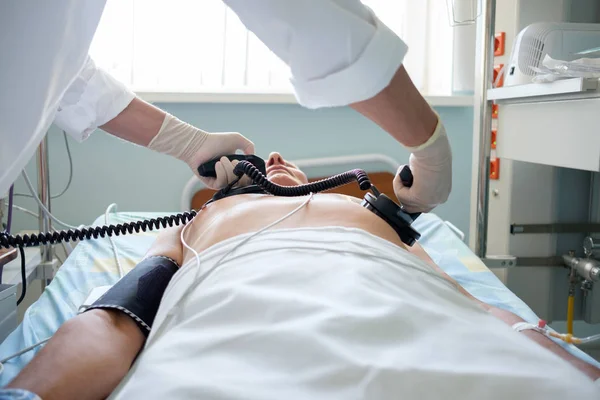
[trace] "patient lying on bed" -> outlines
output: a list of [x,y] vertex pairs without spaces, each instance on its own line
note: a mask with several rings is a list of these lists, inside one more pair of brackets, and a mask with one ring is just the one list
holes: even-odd
[[[185,241],[200,254],[199,270],[193,253],[183,250],[179,238],[180,228],[162,232],[149,254],[169,256],[183,265],[169,283],[147,342],[132,319],[116,311],[92,310],[67,322],[9,386],[28,389],[45,399],[56,398],[121,398],[286,399],[291,398],[382,399],[397,398],[526,399],[591,398],[599,394],[592,381],[600,377],[600,370],[574,357],[542,335],[531,330],[517,333],[509,327],[522,318],[479,302],[436,266],[418,244],[407,249],[389,224],[359,205],[360,199],[334,194],[317,194],[295,214],[256,236],[249,236],[300,206],[307,198],[286,198],[251,194],[229,197],[213,203],[200,212],[185,232]],[[295,185],[308,182],[303,172],[274,152],[267,161],[268,179],[282,185]]]

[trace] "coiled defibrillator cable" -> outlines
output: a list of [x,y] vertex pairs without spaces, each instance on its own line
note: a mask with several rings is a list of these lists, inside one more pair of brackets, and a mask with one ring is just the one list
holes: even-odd
[[[253,165],[246,161],[242,161],[236,165],[234,173],[238,176],[237,180],[230,184],[226,189],[233,187],[245,173],[251,178],[254,183],[270,194],[277,196],[296,197],[309,195],[308,199],[289,213],[246,238],[233,249],[227,253],[206,273],[200,275],[200,261],[199,254],[185,242],[183,235],[188,225],[198,213],[194,210],[168,216],[114,225],[108,225],[87,228],[83,227],[76,228],[64,223],[51,215],[38,198],[25,171],[23,174],[26,184],[44,211],[57,223],[73,229],[50,232],[42,232],[30,235],[12,235],[5,233],[0,233],[0,246],[5,248],[18,247],[21,255],[22,292],[17,304],[18,306],[26,295],[26,269],[24,248],[44,244],[62,243],[74,240],[85,240],[130,234],[142,231],[164,228],[184,224],[180,238],[184,246],[194,254],[198,268],[194,281],[203,281],[231,253],[254,237],[291,216],[308,204],[313,197],[314,193],[332,189],[356,180],[362,190],[372,189],[378,195],[376,188],[372,186],[367,174],[364,170],[356,169],[315,182],[303,185],[288,187],[275,184],[271,182]],[[4,371],[3,363],[11,359],[27,352],[46,342],[51,338],[47,338],[0,361],[0,374]],[[115,256],[118,262],[118,255],[111,239]],[[105,214],[105,218],[113,206],[110,205]]]
[[[253,233],[244,239],[232,249],[224,254],[209,270],[202,274],[200,266],[201,263],[199,254],[195,249],[187,244],[184,238],[185,232],[191,224],[187,223],[180,232],[180,241],[185,248],[192,252],[195,258],[196,266],[196,273],[194,279],[182,296],[182,298],[188,295],[192,288],[193,288],[203,281],[222,264],[226,257],[242,246],[253,238],[290,217],[308,204],[313,198],[313,193],[310,193],[309,197],[293,210],[282,217]],[[49,341],[52,337],[48,337],[11,355],[0,360],[0,374],[2,374],[4,370],[4,363],[10,360],[28,352]],[[110,205],[107,213],[112,207]]]
[[134,233],[145,232],[149,230],[164,228],[189,222],[196,215],[196,211],[192,210],[193,211],[162,217],[153,218],[141,221],[136,221],[115,225],[91,227],[65,230],[53,232],[41,232],[37,234],[27,235],[12,235],[0,234],[0,247],[8,248],[21,246],[26,247],[37,246],[41,244],[53,244],[77,240],[86,240],[109,236],[116,236]]
[[[85,240],[130,234],[185,224],[192,220],[198,213],[194,210],[183,213],[114,225],[107,225],[92,227],[82,227],[52,232],[44,232],[28,235],[12,235],[0,232],[0,247],[6,248],[17,247],[29,247],[48,244],[53,244],[78,240]],[[374,189],[365,171],[356,169],[315,182],[298,186],[283,186],[272,183],[253,165],[245,161],[241,161],[236,166],[234,171],[240,178],[245,172],[251,177],[255,184],[261,187],[268,193],[278,196],[297,197],[332,189],[356,180],[362,190]],[[56,220],[57,223],[64,224],[61,220]]]
[[242,160],[234,168],[233,173],[240,179],[244,174],[251,178],[252,182],[267,192],[273,195],[290,197],[297,196],[303,196],[328,190],[350,183],[356,180],[361,190],[367,190],[373,188],[367,174],[364,170],[359,169],[355,169],[314,182],[306,184],[294,186],[284,186],[278,185],[270,181],[258,168],[248,161]]
[[[172,215],[114,225],[108,225],[92,227],[75,227],[61,221],[50,213],[39,200],[25,171],[23,171],[23,177],[30,191],[44,212],[54,221],[72,229],[49,232],[42,232],[30,235],[13,235],[6,233],[0,233],[0,248],[19,248],[21,254],[22,292],[18,304],[24,298],[26,291],[26,266],[23,248],[41,245],[63,243],[76,240],[86,240],[123,235],[157,229],[176,226],[190,222],[198,213],[194,210]],[[356,180],[362,190],[372,189],[378,195],[376,188],[372,185],[365,170],[355,169],[312,183],[291,187],[274,184],[252,164],[246,161],[240,161],[233,170],[238,177],[236,181],[229,185],[227,189],[233,187],[244,174],[248,175],[256,185],[272,195],[291,197],[301,196],[332,189]],[[118,255],[113,245],[116,260],[118,260]]]

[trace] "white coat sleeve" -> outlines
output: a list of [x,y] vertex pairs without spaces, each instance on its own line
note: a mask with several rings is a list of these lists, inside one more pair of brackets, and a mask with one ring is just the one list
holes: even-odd
[[127,107],[136,95],[123,84],[101,69],[98,68],[89,56],[84,66],[78,76],[69,87],[60,102],[54,123],[77,140],[82,142],[98,127],[111,120]]
[[408,49],[405,43],[376,17],[372,11],[358,0],[223,0],[236,13],[244,25],[250,30],[283,61],[290,67],[295,95],[301,105],[310,108],[342,106],[371,98],[387,86],[402,63]]

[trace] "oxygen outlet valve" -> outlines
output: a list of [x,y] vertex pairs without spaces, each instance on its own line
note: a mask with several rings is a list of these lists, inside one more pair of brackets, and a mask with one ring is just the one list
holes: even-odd
[[563,255],[563,259],[566,266],[572,268],[584,279],[591,282],[596,282],[600,281],[600,263],[596,260],[589,258],[583,258],[583,259],[571,256],[572,255]]

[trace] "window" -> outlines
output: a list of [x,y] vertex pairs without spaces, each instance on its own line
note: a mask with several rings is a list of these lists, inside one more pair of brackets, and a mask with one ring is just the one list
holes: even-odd
[[[98,65],[138,92],[229,93],[291,93],[288,68],[242,24],[235,14],[220,0],[108,0],[90,51],[92,57]],[[362,0],[410,46],[405,65],[418,87],[426,94],[446,94],[450,92],[452,68],[452,32],[447,19],[445,0]]]

